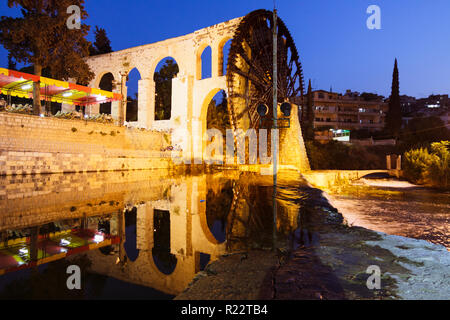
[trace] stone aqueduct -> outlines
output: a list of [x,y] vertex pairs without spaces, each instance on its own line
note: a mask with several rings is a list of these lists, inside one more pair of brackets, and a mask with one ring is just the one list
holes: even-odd
[[[206,130],[206,121],[208,104],[217,92],[223,90],[227,91],[226,78],[223,69],[223,62],[224,58],[223,49],[227,41],[231,39],[242,18],[241,17],[193,32],[186,35],[150,44],[92,57],[87,61],[91,69],[95,74],[95,78],[89,85],[98,89],[102,78],[107,72],[112,74],[117,85],[113,91],[118,93],[122,92],[124,97],[128,97],[126,83],[122,78],[135,68],[139,71],[141,78],[138,83],[138,121],[129,125],[142,128],[161,130],[172,130],[172,143],[181,147],[184,153],[193,158],[202,158],[202,142],[201,138]],[[160,61],[168,57],[173,58],[178,64],[179,72],[172,82],[172,97],[171,116],[170,120],[155,120],[155,90],[154,73]],[[211,78],[202,79],[202,66],[201,55],[208,45],[211,49]],[[120,102],[113,102],[111,108],[112,118],[119,119]],[[99,104],[87,110],[88,113],[94,114],[99,112]],[[125,120],[125,110],[122,116]]]

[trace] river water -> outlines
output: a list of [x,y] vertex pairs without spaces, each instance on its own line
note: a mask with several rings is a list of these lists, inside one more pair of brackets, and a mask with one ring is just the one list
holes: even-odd
[[332,205],[336,207],[346,220],[349,225],[360,226],[365,228],[390,234],[425,240],[446,246],[450,250],[450,192],[417,186],[409,183],[392,178],[383,179],[375,178],[362,179],[350,186],[329,192],[329,199]]

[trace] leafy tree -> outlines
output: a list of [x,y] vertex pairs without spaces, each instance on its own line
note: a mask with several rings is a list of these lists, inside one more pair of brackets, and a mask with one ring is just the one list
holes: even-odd
[[406,152],[404,156],[403,167],[404,174],[407,179],[415,183],[423,184],[427,184],[434,187],[449,189],[450,187],[450,141],[443,141],[439,142],[431,143],[430,152],[426,148],[414,149]]
[[178,66],[172,59],[167,59],[164,64],[159,71],[155,72],[154,76],[156,97],[155,98],[155,120],[167,120],[171,118],[171,113],[172,79],[178,74],[179,70]]
[[127,97],[127,102],[126,117],[126,121],[130,122],[139,120],[138,119],[138,93],[135,93],[133,98],[130,96]]
[[427,149],[421,148],[419,149],[414,149],[409,151],[404,154],[403,167],[404,174],[407,179],[414,183],[422,183],[424,180],[424,174],[426,169],[431,161],[431,156]]
[[95,32],[95,40],[94,45],[91,45],[89,49],[90,53],[91,56],[96,55],[109,53],[113,51],[111,47],[111,43],[108,37],[104,28],[99,28],[97,25],[94,34]]
[[397,58],[395,60],[391,92],[391,95],[389,101],[389,108],[388,112],[386,116],[386,130],[394,137],[398,139],[402,123],[402,116],[400,100],[399,85],[399,74],[397,62]]
[[[8,7],[19,6],[23,16],[16,18],[4,16],[0,18],[0,42],[11,54],[15,61],[34,65],[34,74],[40,76],[44,67],[48,67],[54,78],[66,80],[70,78],[76,78],[79,83],[86,84],[92,79],[94,75],[83,58],[89,55],[89,42],[85,39],[90,27],[85,24],[80,24],[80,29],[69,29],[67,23],[72,16],[66,12],[69,6],[75,5],[80,8],[80,20],[86,19],[88,15],[84,8],[84,0],[8,0]],[[34,83],[34,112],[37,114],[41,113],[39,83]]]

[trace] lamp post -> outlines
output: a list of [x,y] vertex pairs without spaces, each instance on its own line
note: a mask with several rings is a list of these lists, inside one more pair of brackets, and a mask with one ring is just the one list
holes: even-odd
[[[277,57],[277,39],[278,35],[277,28],[277,11],[274,7],[273,16],[273,115],[272,119],[268,119],[267,115],[269,111],[269,107],[265,104],[258,104],[257,111],[260,116],[260,128],[265,128],[264,121],[268,120],[272,120],[272,138],[273,184],[273,193],[272,197],[273,203],[273,250],[276,250],[277,230],[277,207],[276,200],[277,192],[278,150],[277,139],[274,137],[278,136],[278,129],[283,128],[290,128],[290,118],[292,106],[288,101],[281,104],[280,108],[283,114],[284,118],[278,118],[278,100]],[[287,124],[278,126],[278,120],[287,121]]]

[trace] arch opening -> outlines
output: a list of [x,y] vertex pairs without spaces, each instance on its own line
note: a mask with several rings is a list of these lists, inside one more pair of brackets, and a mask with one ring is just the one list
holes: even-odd
[[176,77],[179,72],[179,67],[175,59],[171,57],[166,57],[159,62],[157,66],[154,74],[155,90],[155,120],[170,120],[172,111],[172,79]]
[[224,76],[227,74],[227,70],[228,58],[231,46],[232,40],[233,39],[227,39],[229,40],[224,40],[219,47],[219,76]]
[[125,241],[124,245],[125,251],[127,256],[130,261],[134,261],[138,258],[139,254],[139,250],[137,247],[137,209],[135,206],[134,208],[125,212]]
[[153,236],[154,242],[154,246],[152,250],[152,254],[154,262],[159,271],[166,275],[170,275],[175,269],[177,264],[177,260],[176,256],[171,253],[171,246],[170,223],[170,212],[166,210],[162,210],[154,209],[154,217],[153,215],[154,222],[153,224],[154,228],[154,232]]
[[[98,226],[97,228],[99,232],[101,232],[105,234],[110,234],[111,229],[110,220],[109,218],[105,217],[101,217],[98,222]],[[100,251],[103,255],[109,255],[114,251],[113,246],[109,245],[109,246],[102,247],[99,249]]]
[[[232,181],[227,181],[224,185],[212,183],[209,186],[206,198],[206,219],[208,228],[213,236],[219,244],[226,241],[226,230],[228,217],[232,206],[234,194]],[[215,187],[220,185],[222,187]]]
[[215,128],[221,130],[224,135],[226,129],[231,129],[230,119],[228,112],[228,101],[227,94],[224,90],[220,90],[220,91],[216,93],[209,103],[208,105],[206,123],[206,128],[209,129]]
[[[112,73],[108,72],[109,73],[104,74],[101,79],[99,85],[100,90],[111,91],[113,90],[113,85],[114,77]],[[111,106],[112,106],[111,102],[107,102],[107,103],[100,104],[100,106],[99,113],[104,114],[111,114]]]
[[[206,120],[203,126],[204,134],[211,129],[217,129],[221,132],[222,140],[222,155],[220,149],[216,149],[212,150],[212,154],[208,155],[212,158],[209,160],[219,161],[223,160],[223,153],[226,149],[226,130],[231,129],[230,118],[228,112],[228,101],[226,92],[223,90],[219,90],[212,98],[209,102],[206,112]],[[210,142],[204,142],[203,151],[209,144],[217,146],[216,143],[220,146],[220,141],[215,140],[221,138],[214,135],[211,138]]]
[[211,47],[206,44],[204,44],[198,48],[196,60],[196,80],[200,80],[210,78],[212,77],[212,51]]
[[134,122],[138,121],[138,106],[139,94],[138,90],[139,84],[139,80],[141,80],[141,76],[137,68],[133,68],[129,73],[127,79],[127,100],[126,117],[126,121],[130,122]]

